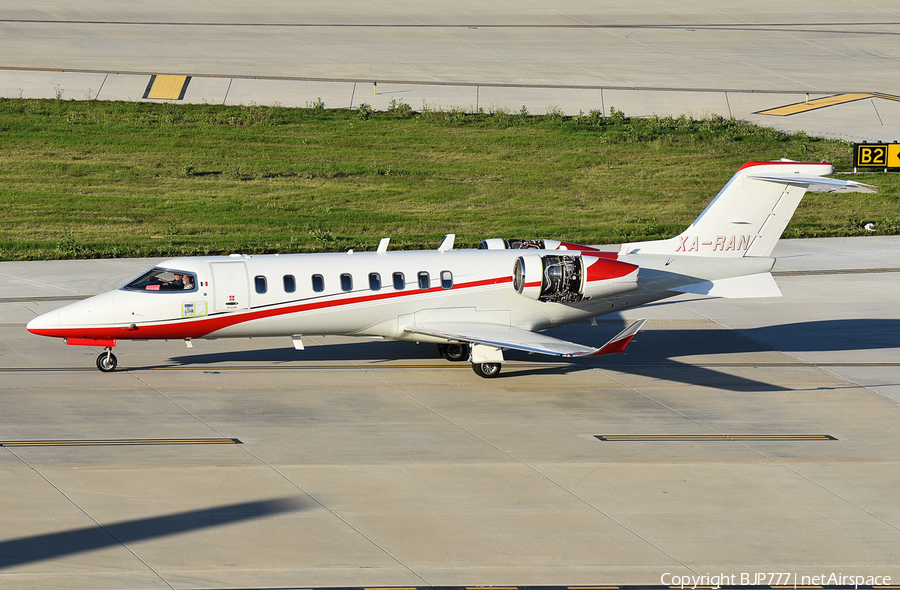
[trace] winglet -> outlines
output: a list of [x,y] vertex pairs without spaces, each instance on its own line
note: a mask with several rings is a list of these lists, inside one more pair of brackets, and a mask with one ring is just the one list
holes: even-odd
[[638,319],[627,327],[621,332],[610,340],[603,346],[594,352],[585,356],[598,356],[602,355],[623,353],[626,347],[637,333],[642,327],[647,319]]

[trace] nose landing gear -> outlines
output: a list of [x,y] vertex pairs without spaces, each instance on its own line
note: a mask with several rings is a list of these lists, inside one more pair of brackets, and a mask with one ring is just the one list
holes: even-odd
[[96,363],[98,369],[103,372],[113,372],[117,366],[117,357],[111,352],[111,348],[107,348],[105,352],[101,353],[97,358]]

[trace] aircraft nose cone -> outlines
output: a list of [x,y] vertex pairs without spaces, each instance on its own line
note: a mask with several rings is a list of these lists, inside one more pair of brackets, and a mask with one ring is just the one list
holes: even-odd
[[40,335],[64,338],[75,337],[84,337],[87,330],[105,329],[114,324],[116,311],[116,292],[109,292],[67,305],[33,319],[25,326],[29,332]]
[[36,317],[27,323],[26,328],[30,333],[41,335],[52,335],[53,331],[58,330],[61,326],[59,310],[55,310]]

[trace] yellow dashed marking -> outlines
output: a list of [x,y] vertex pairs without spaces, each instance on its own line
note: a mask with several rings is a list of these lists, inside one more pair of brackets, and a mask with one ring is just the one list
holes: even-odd
[[777,116],[788,116],[822,108],[828,107],[871,98],[879,98],[894,101],[900,101],[900,96],[875,92],[877,93],[854,93],[840,94],[783,106],[761,111],[753,114],[759,114]]
[[809,111],[827,107],[856,101],[874,97],[875,95],[868,93],[860,94],[842,94],[779,107],[758,112],[757,114],[771,115],[776,116],[788,116]]

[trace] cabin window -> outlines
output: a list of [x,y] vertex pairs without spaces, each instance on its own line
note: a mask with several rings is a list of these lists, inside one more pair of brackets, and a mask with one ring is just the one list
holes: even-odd
[[447,289],[451,289],[453,286],[453,280],[452,271],[446,270],[441,272],[440,276],[441,278],[441,284],[442,288]]
[[426,271],[420,271],[418,274],[418,284],[420,289],[425,290],[430,289],[430,274]]
[[182,271],[158,268],[154,268],[125,286],[124,289],[129,290],[152,291],[192,291],[196,290],[197,281],[194,274]]
[[393,272],[393,286],[395,290],[404,290],[405,286],[405,278],[403,272]]
[[255,286],[256,293],[261,294],[265,294],[267,291],[267,281],[265,276],[258,275],[254,278]]
[[312,277],[312,287],[314,292],[323,292],[325,288],[325,285],[323,276],[319,274],[313,274]]
[[352,290],[352,275],[345,273],[340,275],[341,287],[342,291],[348,292]]
[[283,284],[285,293],[294,293],[296,290],[296,283],[294,275],[284,275],[283,280]]
[[381,278],[379,273],[369,273],[369,286],[370,290],[375,291],[379,291],[381,288]]

